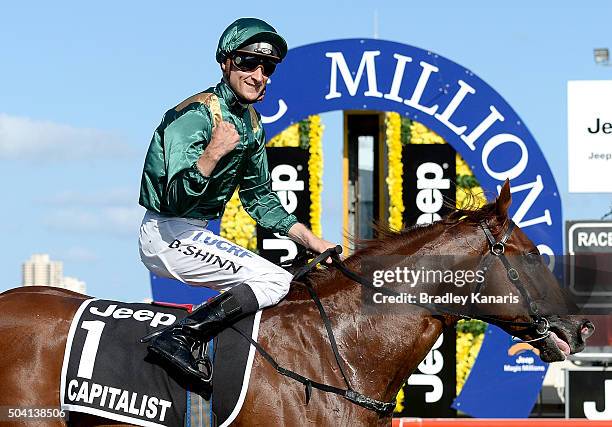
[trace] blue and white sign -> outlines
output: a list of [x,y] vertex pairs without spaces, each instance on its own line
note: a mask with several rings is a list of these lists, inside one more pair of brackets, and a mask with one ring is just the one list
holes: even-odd
[[[292,49],[271,79],[271,86],[262,105],[258,106],[268,137],[274,136],[289,126],[311,115],[336,110],[363,110],[394,111],[421,123],[441,136],[464,158],[491,200],[498,193],[504,181],[510,178],[513,203],[510,209],[513,219],[537,245],[541,253],[548,257],[551,269],[555,267],[555,255],[563,254],[562,234],[563,230],[561,202],[554,177],[537,143],[518,115],[498,93],[470,70],[432,52],[396,42],[368,39],[348,39],[322,42]],[[546,368],[535,354],[515,357],[503,364],[496,354],[507,358],[509,335],[496,328],[490,327],[481,352],[456,407],[475,416],[498,416],[519,417],[528,415],[534,403]],[[471,409],[471,392],[480,398],[479,408]],[[508,386],[501,394],[497,384],[509,378]],[[482,380],[482,389],[473,387],[477,378]],[[496,405],[491,400],[493,396],[503,396]]]
[[569,81],[567,87],[568,117],[568,183],[570,192],[587,192],[595,193],[612,192],[612,106],[610,102],[612,95],[612,80],[593,80],[591,81]]
[[498,327],[489,325],[485,333],[485,338],[475,364],[478,368],[472,370],[458,397],[452,406],[474,417],[483,418],[524,418],[528,417],[537,399],[548,365],[539,358],[538,351],[526,343],[512,341],[511,337]]
[[506,178],[510,179],[514,203],[511,208],[514,220],[550,259],[550,263],[554,266],[554,254],[563,254],[561,204],[554,178],[544,157],[533,137],[518,115],[498,93],[468,69],[434,53],[408,45],[388,41],[368,39],[348,39],[322,42],[292,49],[271,79],[269,90],[263,103],[259,106],[268,136],[272,137],[290,125],[311,115],[334,110],[365,110],[394,111],[418,121],[436,132],[455,148],[468,163],[490,198],[497,194]]

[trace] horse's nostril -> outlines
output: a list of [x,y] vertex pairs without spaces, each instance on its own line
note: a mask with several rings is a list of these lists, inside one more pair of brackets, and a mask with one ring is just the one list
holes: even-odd
[[594,332],[595,328],[592,322],[588,320],[584,320],[580,329],[582,337],[585,339],[590,337]]

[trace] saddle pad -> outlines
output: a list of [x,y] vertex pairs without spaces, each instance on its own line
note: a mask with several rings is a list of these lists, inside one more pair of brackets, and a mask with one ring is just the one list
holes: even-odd
[[[215,424],[224,427],[230,425],[238,415],[244,402],[249,383],[254,358],[256,350],[246,339],[232,328],[227,328],[218,335],[214,347],[214,368],[213,385],[212,406]],[[262,311],[258,311],[256,314],[243,318],[233,326],[257,341],[261,316]]]
[[105,300],[90,299],[83,302],[72,321],[67,341],[61,375],[60,401],[62,409],[90,414],[121,422],[142,426],[183,426],[186,409],[186,392],[190,385],[178,374],[168,374],[164,369],[165,363],[147,352],[147,344],[139,341],[142,336],[176,322],[188,314],[184,310],[138,303],[127,303]]

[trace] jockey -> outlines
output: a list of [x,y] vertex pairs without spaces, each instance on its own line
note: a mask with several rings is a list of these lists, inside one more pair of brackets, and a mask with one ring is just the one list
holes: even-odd
[[263,227],[286,236],[319,253],[335,245],[318,237],[284,209],[277,195],[272,190],[265,149],[266,140],[260,116],[251,105],[263,99],[269,77],[287,53],[287,44],[271,25],[256,18],[240,18],[231,24],[221,35],[216,52],[216,59],[222,71],[222,79],[217,85],[187,99],[165,113],[161,123],[154,132],[146,157],[142,176],[139,203],[147,209],[140,229],[139,244],[141,258],[146,267],[156,275],[177,279],[195,286],[204,286],[224,292],[198,308],[178,324],[162,332],[150,341],[149,350],[165,358],[188,375],[203,379],[191,352],[197,344],[208,341],[223,329],[242,317],[279,302],[288,292],[292,276],[288,272],[246,249],[215,235],[207,229],[208,221],[222,217],[226,205],[237,187],[244,209]]

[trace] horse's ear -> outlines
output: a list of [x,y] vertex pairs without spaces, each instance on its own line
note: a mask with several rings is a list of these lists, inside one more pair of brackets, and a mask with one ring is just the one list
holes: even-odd
[[498,216],[506,218],[508,215],[508,210],[511,204],[512,200],[510,189],[510,184],[508,178],[504,184],[499,195],[496,200],[496,208]]

